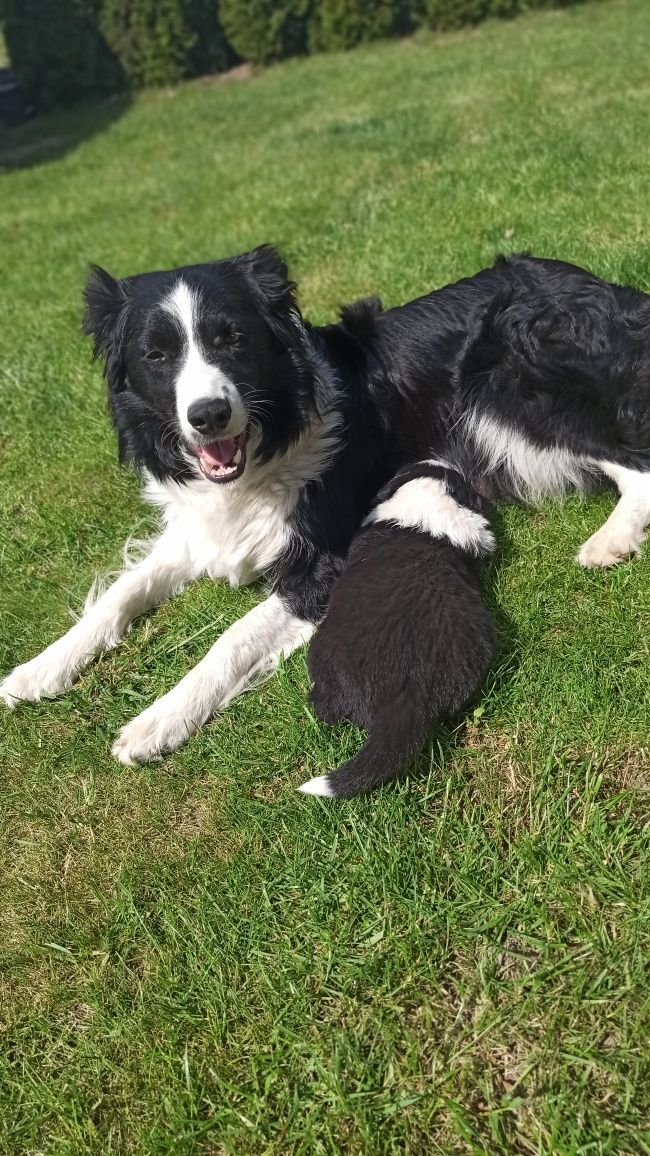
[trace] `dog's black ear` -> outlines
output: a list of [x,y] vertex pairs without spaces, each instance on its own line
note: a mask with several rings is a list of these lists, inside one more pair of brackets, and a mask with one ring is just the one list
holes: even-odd
[[300,329],[301,317],[295,296],[296,284],[289,279],[287,265],[273,246],[266,244],[236,258],[236,265],[252,293],[259,312],[276,339],[283,348],[292,347],[300,340]]
[[82,326],[83,333],[94,338],[93,354],[95,358],[103,357],[105,361],[105,372],[110,392],[118,392],[126,388],[126,377],[122,354],[124,326],[128,296],[126,290],[126,282],[116,280],[107,272],[98,266],[93,266],[84,294],[85,310]]
[[511,349],[504,336],[504,319],[513,299],[513,291],[507,290],[496,294],[489,307],[469,328],[461,351],[453,371],[454,391],[465,403],[471,398],[480,397],[493,390],[496,376],[510,356]]

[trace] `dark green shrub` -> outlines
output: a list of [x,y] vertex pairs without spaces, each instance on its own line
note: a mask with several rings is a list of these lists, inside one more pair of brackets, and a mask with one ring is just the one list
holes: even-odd
[[350,49],[363,42],[389,36],[398,31],[404,30],[406,19],[405,6],[395,0],[315,0],[309,27],[309,46],[311,51],[332,51]]
[[189,58],[196,41],[196,34],[192,31],[187,18],[186,5],[180,0],[101,0],[101,30],[121,64],[129,84],[135,87],[174,84],[189,74]]
[[101,28],[122,67],[129,84],[135,87],[142,87],[173,84],[184,78],[223,70],[235,63],[236,57],[226,40],[219,22],[218,0],[101,0]]
[[414,0],[420,6],[421,22],[437,30],[453,29],[477,23],[489,17],[511,18],[521,13],[532,9],[566,7],[582,2],[582,0]]
[[520,0],[517,11],[523,11],[537,9],[543,9],[562,8],[575,6],[584,2],[584,0]]
[[425,0],[424,9],[424,23],[435,30],[447,30],[459,28],[466,25],[475,24],[487,17],[492,0]]
[[11,63],[26,91],[38,107],[72,103],[88,97],[104,95],[121,87],[124,82],[120,67],[101,32],[98,19],[100,0],[3,0],[4,33]]
[[226,38],[234,50],[242,59],[264,64],[289,56],[304,53],[307,48],[307,24],[312,5],[318,5],[321,0],[221,0],[219,11],[220,19]]
[[487,7],[486,16],[508,19],[520,14],[528,8],[532,7],[536,0],[518,0],[489,0]]
[[489,16],[509,17],[532,8],[569,6],[582,0],[0,0],[6,42],[12,63],[29,97],[40,107],[103,95],[121,88],[173,84],[186,77],[224,70],[240,59],[264,64],[298,53],[347,49],[363,42],[405,32],[422,23],[440,31],[477,23]]

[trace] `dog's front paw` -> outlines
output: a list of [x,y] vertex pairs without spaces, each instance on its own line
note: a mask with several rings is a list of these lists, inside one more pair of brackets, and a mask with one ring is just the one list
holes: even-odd
[[154,704],[128,723],[121,731],[112,748],[112,755],[126,766],[158,759],[166,752],[173,751],[199,728],[181,713],[172,709],[165,709],[165,697]]
[[0,684],[0,698],[11,710],[20,702],[38,702],[41,698],[56,695],[69,688],[73,681],[72,672],[40,655],[34,659],[15,668]]
[[633,535],[629,531],[612,529],[604,525],[583,544],[577,556],[578,563],[587,568],[608,568],[618,564],[639,553],[645,537],[643,533]]

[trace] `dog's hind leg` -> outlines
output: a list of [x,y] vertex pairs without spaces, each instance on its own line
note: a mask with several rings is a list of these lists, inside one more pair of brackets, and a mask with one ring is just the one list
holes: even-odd
[[127,561],[126,567],[115,581],[97,598],[91,590],[83,615],[69,631],[35,658],[15,668],[0,684],[0,698],[12,709],[19,701],[37,701],[46,696],[56,695],[68,689],[95,654],[115,647],[135,617],[171,596],[196,575],[186,545],[175,532],[167,531],[147,547],[149,551],[135,563]]
[[645,529],[650,523],[650,472],[637,472],[610,462],[602,461],[597,463],[604,474],[615,482],[620,494],[620,498],[613,512],[604,524],[582,545],[576,560],[585,567],[610,567],[638,553],[645,539]]

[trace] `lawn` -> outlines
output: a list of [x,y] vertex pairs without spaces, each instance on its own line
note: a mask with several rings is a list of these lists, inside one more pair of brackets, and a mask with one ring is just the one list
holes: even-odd
[[[0,885],[0,1152],[8,1154],[265,1154],[503,1153],[568,1154],[650,1153],[648,828],[650,816],[649,559],[601,573],[578,569],[572,556],[613,507],[612,495],[531,510],[502,507],[495,518],[500,552],[485,581],[500,624],[501,654],[478,705],[454,726],[438,730],[407,781],[339,806],[295,793],[298,783],[333,767],[359,743],[358,731],[317,725],[306,706],[308,683],[304,655],[293,656],[275,679],[241,699],[177,754],[150,767],[126,768],[110,760],[109,744],[122,724],[179,679],[222,629],[262,596],[203,581],[137,625],[121,649],[95,663],[65,699],[0,714],[2,881]],[[28,658],[67,628],[96,571],[116,566],[124,538],[154,524],[133,476],[118,467],[100,373],[79,333],[80,293],[89,260],[120,274],[221,256],[273,240],[289,258],[306,315],[324,322],[345,300],[376,291],[391,305],[476,270],[500,251],[523,249],[585,263],[602,275],[650,290],[650,23],[647,0],[612,0],[438,38],[425,37],[284,65],[238,81],[211,81],[33,123],[2,137],[0,393],[0,670]]]

